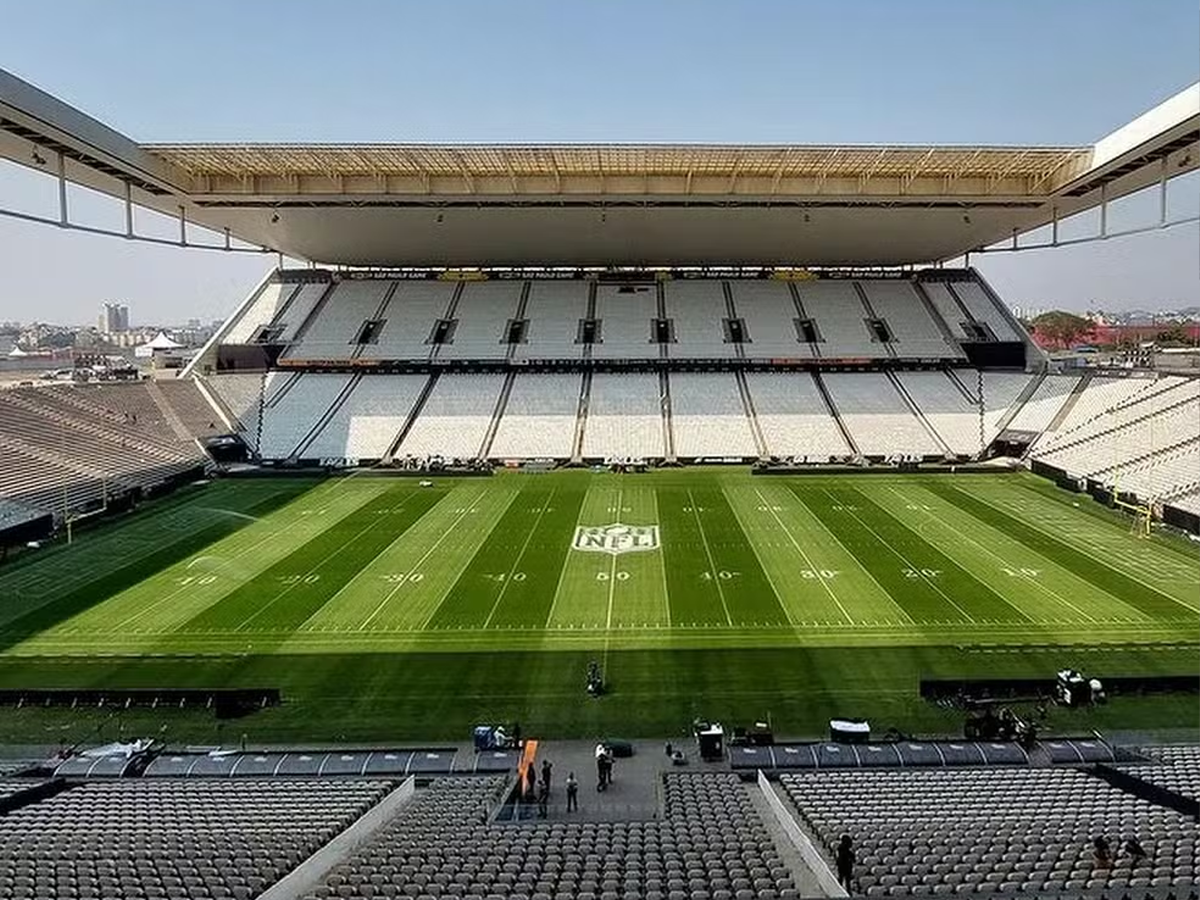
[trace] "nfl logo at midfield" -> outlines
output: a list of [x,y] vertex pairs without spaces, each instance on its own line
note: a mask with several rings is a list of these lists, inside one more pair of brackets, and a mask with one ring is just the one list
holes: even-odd
[[589,552],[601,552],[616,555],[629,552],[647,551],[657,549],[660,545],[658,525],[629,525],[616,523],[604,526],[580,526],[576,528],[573,544],[573,549]]

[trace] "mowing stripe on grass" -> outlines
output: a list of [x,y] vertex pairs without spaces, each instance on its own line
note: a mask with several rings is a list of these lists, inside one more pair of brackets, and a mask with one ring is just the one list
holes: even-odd
[[660,519],[661,537],[670,609],[670,620],[675,627],[726,626],[731,623],[719,589],[720,582],[712,573],[699,524],[688,490],[676,487],[664,487],[656,490],[656,500]]
[[1193,610],[1200,613],[1200,593],[1195,589],[1200,580],[1200,558],[1180,551],[1174,540],[1161,535],[1146,540],[1130,535],[1128,519],[1086,498],[1082,502],[1055,488],[1063,497],[1047,495],[1043,486],[1037,483],[974,485],[970,486],[979,493],[976,498],[1052,536],[1086,556],[1114,568],[1113,561],[1120,560],[1119,570],[1131,578],[1163,593]]
[[[14,638],[41,632],[78,614],[111,596],[136,585],[180,560],[243,528],[246,521],[231,517],[225,519],[169,542],[121,567],[94,578],[85,585],[32,608],[5,624],[0,632],[0,649]],[[271,495],[246,508],[248,515],[265,516],[294,498],[298,491],[293,487]]]
[[257,513],[268,513],[297,495],[316,487],[315,480],[280,479],[246,483],[221,482],[202,488],[198,494],[153,501],[137,511],[95,528],[77,530],[74,542],[45,548],[34,554],[8,562],[0,570],[0,622],[17,617],[45,601],[61,597],[67,592],[90,587],[95,581],[163,549],[169,544],[221,523],[234,532]]
[[550,503],[539,518],[514,566],[513,573],[522,572],[525,577],[521,579],[510,578],[502,587],[495,606],[485,625],[491,628],[543,628],[553,603],[559,576],[570,548],[574,526],[587,489],[580,483],[572,482],[554,492]]
[[976,518],[1004,531],[1022,543],[1074,573],[1102,590],[1114,595],[1147,615],[1157,619],[1195,619],[1195,611],[1183,603],[1146,584],[1117,571],[1093,556],[1079,551],[1048,533],[990,505],[984,503],[957,487],[940,482],[930,482],[928,489]]
[[[924,538],[917,532],[866,495],[863,489],[843,489],[839,496],[852,502],[857,499],[862,506],[854,515],[864,522],[899,555],[919,564],[922,577],[930,581],[934,588],[958,608],[970,619],[977,622],[1029,622],[1029,617],[1011,604],[1002,596]],[[926,569],[940,571],[942,575],[932,576],[926,575]]]
[[[792,485],[792,489],[798,497],[860,562],[917,623],[969,622],[992,618],[985,606],[977,620],[960,600],[959,591],[979,589],[987,596],[993,592],[974,580],[940,552],[898,524],[863,495],[851,489],[832,491]],[[997,597],[996,605],[1012,610],[1003,600]]]
[[416,493],[412,488],[403,486],[390,489],[347,516],[190,620],[178,630],[186,632],[225,631],[289,631],[307,619],[401,532],[419,518],[441,495],[436,491]]
[[474,556],[430,618],[426,627],[432,629],[483,628],[502,594],[505,585],[515,577],[524,580],[529,574],[516,567],[540,520],[553,503],[557,481],[531,478],[480,546]]
[[197,553],[63,624],[55,632],[111,632],[122,635],[171,632],[244,583],[328,529],[331,523],[353,512],[387,488],[379,479],[370,485],[360,480],[354,483],[340,482],[310,493],[279,510],[276,514],[248,523],[245,528]]
[[960,560],[979,576],[990,575],[1008,600],[1035,620],[1060,622],[1097,622],[1101,621],[1146,622],[1147,618],[1136,609],[1085,581],[1015,539],[1010,535],[983,522],[918,484],[887,488],[905,508],[895,514],[899,519],[914,518],[922,535],[931,530],[948,554]]
[[760,563],[726,497],[718,486],[690,491],[693,507],[712,567],[713,578],[717,580],[727,607],[732,625],[736,626],[755,625],[770,626],[791,624],[788,617],[765,574]]

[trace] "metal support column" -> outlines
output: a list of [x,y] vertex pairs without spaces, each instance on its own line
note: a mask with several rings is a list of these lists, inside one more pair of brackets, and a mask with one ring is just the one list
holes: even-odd
[[1051,246],[1056,247],[1059,245],[1058,230],[1059,232],[1059,218],[1057,205],[1052,206]]
[[1167,221],[1167,195],[1168,173],[1168,159],[1164,156],[1160,163],[1159,194],[1159,207],[1160,215],[1159,222],[1160,226],[1165,226]]
[[60,151],[57,155],[57,167],[59,194],[59,224],[63,227],[69,226],[67,183],[65,169],[65,157]]
[[126,238],[131,239],[134,237],[134,212],[132,200],[132,189],[129,181],[124,181],[124,188],[125,233]]
[[187,246],[187,223],[185,209],[182,205],[178,207],[179,211],[179,219],[180,231],[179,244],[182,248]]
[[1099,207],[1100,213],[1100,238],[1107,238],[1107,208],[1106,185],[1102,184],[1100,188],[1100,203]]

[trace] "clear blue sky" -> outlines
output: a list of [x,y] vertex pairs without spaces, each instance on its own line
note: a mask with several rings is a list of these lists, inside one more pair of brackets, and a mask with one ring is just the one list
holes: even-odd
[[[1090,143],[1199,78],[1200,5],[1193,0],[1009,0],[829,0],[825,2],[653,0],[495,0],[336,2],[211,0],[195,5],[146,0],[57,0],[53,3],[7,3],[0,32],[0,65],[139,140],[456,141],[615,141],[1011,143]],[[91,321],[102,299],[129,301],[135,322],[225,315],[270,266],[265,260],[136,245],[0,219],[0,319]],[[1009,302],[1073,308],[1200,301],[1198,230],[1188,227],[1081,247],[978,259],[980,267]],[[0,167],[0,206],[52,210],[55,188],[4,163]],[[84,219],[120,225],[120,212],[80,196],[72,198]],[[1172,195],[1173,212],[1195,212],[1199,179],[1191,178]],[[1154,203],[1114,212],[1114,226],[1154,214]]]

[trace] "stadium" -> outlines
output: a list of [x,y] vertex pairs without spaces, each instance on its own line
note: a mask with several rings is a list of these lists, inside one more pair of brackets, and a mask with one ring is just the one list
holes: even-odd
[[[55,96],[0,70],[0,157],[58,182],[61,227],[72,227],[68,184],[115,198],[127,213],[120,239],[168,241],[135,233],[135,208],[175,218],[179,245],[277,260],[178,376],[120,384],[15,386],[0,393],[0,741],[15,746],[61,745],[50,758],[10,752],[0,762],[0,897],[518,897],[522,900],[783,900],[804,896],[1014,893],[1037,896],[1196,897],[1200,746],[1196,745],[1200,604],[1200,378],[1143,368],[1063,368],[1042,351],[970,258],[1000,244],[1094,213],[1135,194],[1166,190],[1200,165],[1200,85],[1193,85],[1087,146],[567,144],[140,144]],[[569,770],[583,782],[581,813],[565,811]],[[841,835],[855,844],[844,878]]]

